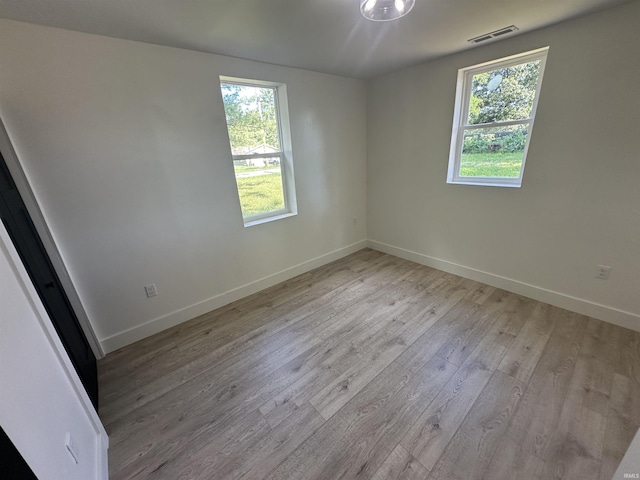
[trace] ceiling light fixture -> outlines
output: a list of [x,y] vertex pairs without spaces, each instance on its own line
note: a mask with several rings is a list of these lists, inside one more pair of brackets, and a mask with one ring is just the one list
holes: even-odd
[[377,21],[387,21],[397,19],[403,17],[411,11],[415,4],[415,0],[360,0],[360,7],[362,15],[368,20]]

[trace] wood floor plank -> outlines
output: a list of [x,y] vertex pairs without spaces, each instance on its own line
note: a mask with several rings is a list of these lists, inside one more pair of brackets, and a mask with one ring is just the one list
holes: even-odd
[[600,472],[600,478],[609,480],[613,476],[629,445],[640,427],[640,385],[627,377],[615,373],[612,379],[612,388],[609,406],[607,413],[602,462]]
[[614,344],[614,349],[617,349],[617,354],[614,358],[616,359],[616,372],[631,379],[638,384],[640,384],[640,333],[631,331],[626,329],[620,329],[618,339]]
[[[215,478],[224,479],[257,478],[274,469],[294,450],[325,422],[324,420],[310,404],[305,404],[297,409],[286,421],[279,424],[277,428],[273,429],[270,434],[246,450],[236,451],[234,456],[221,468],[214,470]],[[246,457],[251,458],[251,462],[246,461]]]
[[443,480],[452,479],[469,480],[486,478],[486,470],[507,429],[508,424],[525,390],[525,384],[497,370],[489,381],[444,452],[439,458],[429,477],[430,480],[442,479]]
[[427,289],[442,277],[446,275],[445,272],[422,265],[414,264],[411,269],[408,270],[404,276],[399,279],[392,281],[393,285],[400,282],[412,284],[414,287],[415,291],[422,291]]
[[[393,333],[400,314],[411,307],[407,299],[398,298],[399,292],[395,289],[393,295],[379,297],[384,307],[375,310],[374,315],[355,307],[343,311],[343,316],[348,319],[334,334],[322,343],[324,350],[322,361],[318,361],[312,369],[297,381],[262,405],[260,410],[272,426],[276,425],[291,412],[293,404],[301,405],[307,402],[355,365],[359,365],[369,352],[375,351],[376,347],[387,342]],[[396,342],[391,342],[387,347],[402,346]],[[389,308],[388,302],[393,298],[393,306]],[[366,321],[362,321],[364,315],[366,315]],[[427,327],[429,320],[424,320]],[[361,319],[357,323],[354,319]]]
[[[136,435],[145,436],[145,429],[150,426],[159,426],[163,430],[187,431],[191,428],[197,429],[199,424],[211,424],[210,411],[218,411],[218,419],[228,411],[255,395],[255,391],[273,382],[272,374],[319,343],[312,335],[301,341],[285,345],[283,348],[266,356],[261,356],[257,351],[255,356],[248,356],[230,365],[224,372],[209,371],[133,411],[132,415],[118,420],[109,426],[108,431],[112,448],[122,442],[125,449],[138,442]],[[288,373],[283,372],[278,376],[284,383],[297,374],[294,366]],[[239,375],[245,368],[248,375]],[[280,388],[279,384],[272,388]]]
[[570,338],[577,338],[580,343],[582,340],[583,334],[588,330],[589,318],[580,314],[557,307],[551,306],[549,310],[549,317],[552,322],[554,327],[552,332],[554,336],[564,336]]
[[[374,297],[378,304],[373,304],[368,299],[364,305],[357,305],[341,310],[341,316],[344,320],[339,329],[333,328],[334,334],[322,343],[332,351],[329,358],[287,389],[266,402],[260,409],[273,427],[293,410],[292,403],[299,405],[309,401],[356,363],[364,353],[374,348],[378,330],[388,324],[394,330],[397,314],[409,301],[406,296],[406,284],[402,287],[397,286],[390,292]],[[460,298],[460,293],[441,299],[433,295],[434,303],[426,303],[425,312],[419,319],[421,323],[412,334],[417,337],[416,331],[425,331],[442,317]],[[415,296],[422,297],[434,278],[428,271],[427,275],[413,278],[410,284]],[[350,392],[339,392],[342,399],[347,399],[358,391],[353,384]],[[359,319],[357,325],[353,323],[353,318]],[[371,376],[372,371],[366,373]],[[421,364],[426,363],[427,358]],[[371,311],[375,312],[372,317]]]
[[437,350],[435,354],[448,361],[456,365],[460,366],[473,351],[477,345],[495,322],[497,318],[491,309],[478,307],[479,308],[472,307],[468,312],[468,317],[460,324],[460,328],[456,330],[452,338],[448,342],[443,342],[441,347]]
[[[503,316],[507,311],[509,315],[514,313],[518,297],[502,290],[495,290],[482,305],[462,299],[458,300],[468,290],[457,291],[446,297],[434,307],[432,314],[443,317],[409,347],[399,358],[399,362],[412,371],[420,366],[433,355],[437,353],[452,360],[458,364],[463,362],[480,340],[486,331],[485,326],[494,325],[498,318],[508,320],[509,316]],[[473,328],[478,322],[481,328]],[[478,334],[471,334],[465,332],[474,332]]]
[[[173,441],[160,441],[156,449],[150,449],[142,456],[136,452],[116,449],[112,454],[117,454],[119,459],[127,455],[132,458],[129,462],[115,466],[110,467],[110,479],[147,478],[177,478],[184,470],[180,471],[180,460],[185,453],[184,444],[188,444],[195,453],[207,445],[211,445],[211,449],[214,455],[213,461],[222,458],[239,449],[244,449],[247,444],[267,433],[269,429],[267,422],[261,418],[259,412],[255,411],[250,414],[244,416],[229,424],[224,428],[220,428],[215,436],[202,429],[194,430],[188,439],[179,438]],[[139,460],[143,458],[143,463]]]
[[545,466],[549,476],[560,479],[577,480],[587,478],[600,470],[604,437],[605,435],[606,420],[602,415],[582,405],[567,400],[555,432],[545,452]]
[[455,298],[444,300],[437,305],[433,307],[431,311],[432,315],[437,315],[441,318],[428,330],[428,334],[424,334],[417,338],[415,342],[398,358],[398,362],[411,371],[416,371],[433,356],[459,332],[464,329],[470,318],[472,318],[481,307],[474,303],[463,300],[459,300]]
[[539,303],[533,311],[529,320],[525,324],[512,345],[498,368],[503,372],[525,383],[529,381],[542,355],[550,336],[553,326],[548,320],[549,305]]
[[495,292],[496,288],[467,279],[463,282],[470,292],[465,295],[464,299],[480,304],[484,304],[486,300],[490,298],[493,293]]
[[425,480],[429,473],[428,470],[423,466],[410,454],[401,446],[397,445],[374,475],[371,480]]
[[[209,438],[219,436],[228,431],[234,431],[235,425],[244,421],[248,417],[256,417],[261,424],[263,418],[257,409],[258,405],[264,401],[264,397],[272,395],[274,390],[282,388],[280,383],[286,384],[290,376],[294,379],[296,373],[307,358],[295,358],[285,366],[254,385],[252,389],[243,392],[239,389],[229,388],[221,391],[214,397],[163,413],[161,418],[154,416],[140,418],[140,422],[144,427],[135,430],[135,434],[111,446],[111,453],[119,457],[123,454],[138,459],[144,455],[145,469],[152,471],[180,457],[186,452],[197,450],[207,443]],[[158,429],[165,442],[155,442],[149,446],[145,443],[151,429]],[[129,478],[125,476],[116,478]]]
[[334,303],[323,308],[320,315],[314,315],[314,321],[309,323],[309,327],[319,338],[324,339],[331,337],[349,323],[360,324],[386,317],[390,317],[404,305],[413,301],[412,297],[408,293],[401,285],[391,288],[379,283],[371,291],[367,297],[353,300],[348,299],[343,303]]
[[605,357],[598,357],[596,353],[599,347],[593,343],[594,337],[587,331],[584,335],[580,351],[556,428],[547,448],[541,454],[544,458],[548,474],[556,478],[577,479],[586,477],[601,469],[609,400],[612,389],[612,370]]
[[605,417],[609,407],[612,390],[613,382],[612,368],[605,359],[596,358],[592,357],[587,354],[587,349],[583,342],[582,349],[576,363],[573,376],[567,394],[567,401],[572,401],[575,406],[579,405],[587,408]]
[[120,355],[122,367],[122,369],[115,368],[121,363],[115,362],[112,363],[113,367],[105,366],[102,359],[98,364],[98,377],[99,385],[105,385],[99,389],[100,401],[100,412],[107,418],[112,413],[104,410],[104,406],[109,406],[113,404],[114,400],[122,396],[127,392],[131,391],[133,386],[137,386],[139,383],[135,377],[134,372],[145,369],[145,366],[150,365],[167,356],[173,353],[177,355],[178,350],[177,344],[168,337],[162,337],[166,338],[166,342],[158,344],[146,349],[143,344],[138,356],[124,355]]
[[[320,342],[302,326],[293,326],[280,330],[272,335],[262,335],[255,338],[245,338],[245,344],[231,342],[199,357],[177,369],[150,382],[142,385],[136,385],[118,397],[106,402],[100,411],[106,427],[130,412],[137,409],[169,392],[180,386],[187,388],[190,381],[202,382],[209,375],[214,367],[219,367],[217,372],[219,377],[221,371],[232,375],[236,368],[235,365],[258,360],[255,355],[249,353],[256,351],[265,356],[290,344],[297,341]],[[241,356],[244,352],[248,355]]]
[[[501,440],[485,472],[484,478],[488,480],[511,480],[516,479],[539,480],[548,480],[553,477],[546,477],[546,467],[544,462],[534,455],[527,452],[520,447],[521,442],[514,440],[508,435],[504,435]],[[588,478],[597,478],[595,477],[585,477]]]
[[397,444],[397,440],[410,426],[413,420],[431,401],[455,371],[455,367],[444,360],[433,358],[419,373],[413,374],[394,362],[321,427],[266,478],[273,479],[294,478],[300,480],[311,479],[368,478],[376,472]]
[[487,383],[506,352],[506,348],[495,342],[495,337],[487,335],[429,406],[415,421],[412,427],[399,443],[429,470],[431,470],[462,423],[467,414]]
[[567,394],[580,349],[581,331],[576,328],[574,337],[570,338],[563,335],[554,336],[548,341],[542,357],[528,385],[527,389],[509,426],[509,433],[512,438],[519,440],[521,446],[525,451],[543,458],[546,450],[557,426]]
[[[211,436],[211,441],[198,448],[194,446],[188,450],[183,450],[170,461],[163,465],[161,478],[214,478],[218,480],[227,479],[254,478],[275,468],[280,462],[321,425],[324,421],[314,409],[308,404],[295,411],[288,420],[272,430],[264,428],[265,422],[259,421],[247,426],[244,430],[234,429],[232,434]],[[251,463],[244,461],[248,457],[253,459]],[[221,442],[219,438],[226,438],[226,442]]]
[[111,480],[148,479],[325,479],[488,479],[608,479],[613,474],[640,424],[640,337],[638,333],[370,249],[364,250],[269,288],[120,350],[99,361],[100,415],[110,436],[109,467]]
[[366,355],[356,361],[341,375],[310,399],[311,403],[325,419],[329,418],[361,390],[405,350],[417,336],[423,335],[437,319],[427,313],[432,307],[425,298],[424,301],[408,306],[397,314],[380,333]]
[[516,338],[520,333],[523,327],[531,318],[535,309],[537,302],[519,295],[515,295],[515,297],[510,304],[508,308],[501,312],[496,322],[499,326],[497,342],[505,347],[510,348]]
[[621,340],[621,336],[630,334],[632,337],[634,333],[623,328],[591,318],[587,318],[587,326],[583,340],[584,351],[583,353],[593,358],[612,363],[618,368],[617,362],[623,362],[620,353],[620,347],[625,344]]

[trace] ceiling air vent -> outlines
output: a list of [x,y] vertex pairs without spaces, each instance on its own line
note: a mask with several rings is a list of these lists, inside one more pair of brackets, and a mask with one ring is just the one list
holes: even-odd
[[479,43],[490,40],[491,39],[500,37],[510,33],[515,32],[519,30],[515,25],[512,25],[489,33],[488,33],[469,39],[468,42],[476,44]]

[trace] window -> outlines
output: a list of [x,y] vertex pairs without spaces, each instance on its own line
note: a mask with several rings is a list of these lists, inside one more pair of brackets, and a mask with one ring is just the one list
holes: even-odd
[[549,47],[459,70],[447,183],[513,187],[521,187],[527,151],[532,132],[548,48]]
[[285,85],[258,81],[221,77],[221,91],[223,100],[239,198],[245,227],[297,214],[296,213],[295,193]]

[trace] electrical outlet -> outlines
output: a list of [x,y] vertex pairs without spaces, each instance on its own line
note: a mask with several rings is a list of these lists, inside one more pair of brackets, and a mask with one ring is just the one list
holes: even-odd
[[358,218],[354,217],[352,219],[352,225],[355,226],[357,225],[357,219]]
[[145,291],[147,298],[149,298],[154,297],[158,295],[156,285],[152,283],[144,286]]
[[598,279],[606,280],[610,277],[611,268],[610,266],[598,265],[597,268],[595,277]]

